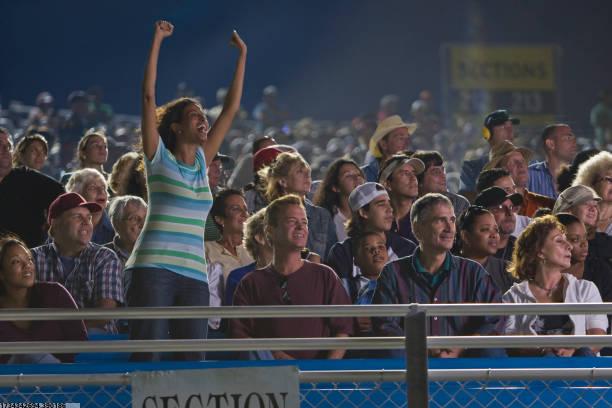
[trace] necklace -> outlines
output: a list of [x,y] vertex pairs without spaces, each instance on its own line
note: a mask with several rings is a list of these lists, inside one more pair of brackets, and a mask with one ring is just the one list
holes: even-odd
[[555,285],[550,288],[547,288],[539,284],[535,279],[531,281],[536,287],[545,292],[546,296],[550,298],[559,287],[561,284],[563,280],[563,278],[561,278]]

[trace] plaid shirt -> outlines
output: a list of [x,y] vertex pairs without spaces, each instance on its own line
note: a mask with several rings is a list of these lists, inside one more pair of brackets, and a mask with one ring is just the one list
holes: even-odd
[[[373,300],[373,304],[401,304],[418,303],[422,304],[441,303],[501,303],[500,295],[489,274],[476,262],[448,253],[444,266],[434,276],[426,276],[418,270],[417,257],[420,253],[420,247],[413,255],[388,263],[384,268],[379,278]],[[439,317],[435,316],[428,319],[428,336],[446,336],[479,334],[484,335],[501,333],[504,321],[498,316],[471,316]],[[375,334],[391,336],[404,336],[403,319],[399,317],[373,318]]]
[[[75,260],[73,271],[64,271],[58,250],[53,242],[52,243],[34,248],[32,251],[39,281],[58,282],[65,286],[73,297],[79,308],[90,308],[97,307],[98,302],[103,299],[111,299],[120,304],[124,303],[122,276],[123,272],[120,260],[113,251],[98,244],[90,243]],[[114,321],[110,321],[105,327],[108,332],[115,333],[116,329]]]

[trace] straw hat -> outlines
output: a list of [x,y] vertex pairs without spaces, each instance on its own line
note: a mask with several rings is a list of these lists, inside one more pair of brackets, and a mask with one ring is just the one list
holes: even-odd
[[369,143],[369,150],[374,157],[379,158],[383,156],[378,146],[378,142],[385,136],[396,129],[403,128],[407,128],[411,135],[417,128],[417,123],[404,123],[399,115],[392,115],[379,122],[377,127]]

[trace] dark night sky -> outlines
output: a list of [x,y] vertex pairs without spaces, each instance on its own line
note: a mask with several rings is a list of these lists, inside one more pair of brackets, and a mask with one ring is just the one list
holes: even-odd
[[448,1],[434,0],[418,2],[404,0],[354,1],[211,1],[195,0],[171,1],[43,1],[22,0],[1,2],[0,13],[3,30],[0,94],[3,104],[15,98],[31,104],[39,91],[46,89],[52,92],[62,107],[69,91],[98,84],[105,88],[107,100],[120,112],[137,114],[139,110],[139,88],[154,21],[162,17],[175,23],[175,35],[163,44],[158,79],[158,102],[172,98],[177,83],[185,79],[209,104],[213,102],[216,89],[229,83],[236,54],[227,44],[232,29],[236,27],[249,46],[244,106],[250,110],[258,100],[262,87],[275,83],[295,117],[307,115],[325,119],[347,119],[356,114],[375,109],[382,94],[395,93],[401,96],[405,111],[420,89],[430,88],[440,100],[440,46],[444,43],[477,41],[506,44],[558,44],[562,50],[560,88],[563,103],[560,117],[585,122],[599,90],[612,84],[612,53],[610,48],[612,1]]

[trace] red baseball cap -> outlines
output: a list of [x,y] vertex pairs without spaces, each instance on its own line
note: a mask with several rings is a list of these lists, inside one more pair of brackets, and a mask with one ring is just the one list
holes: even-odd
[[253,160],[253,168],[255,172],[257,172],[264,167],[271,164],[276,158],[280,154],[284,152],[296,152],[296,149],[290,146],[286,145],[280,145],[272,145],[262,149],[255,153]]
[[70,210],[77,207],[83,207],[88,209],[92,213],[97,213],[103,209],[100,205],[94,202],[87,202],[80,194],[72,192],[65,193],[57,197],[50,205],[48,211],[48,223],[51,224],[51,220],[58,217],[66,211]]

